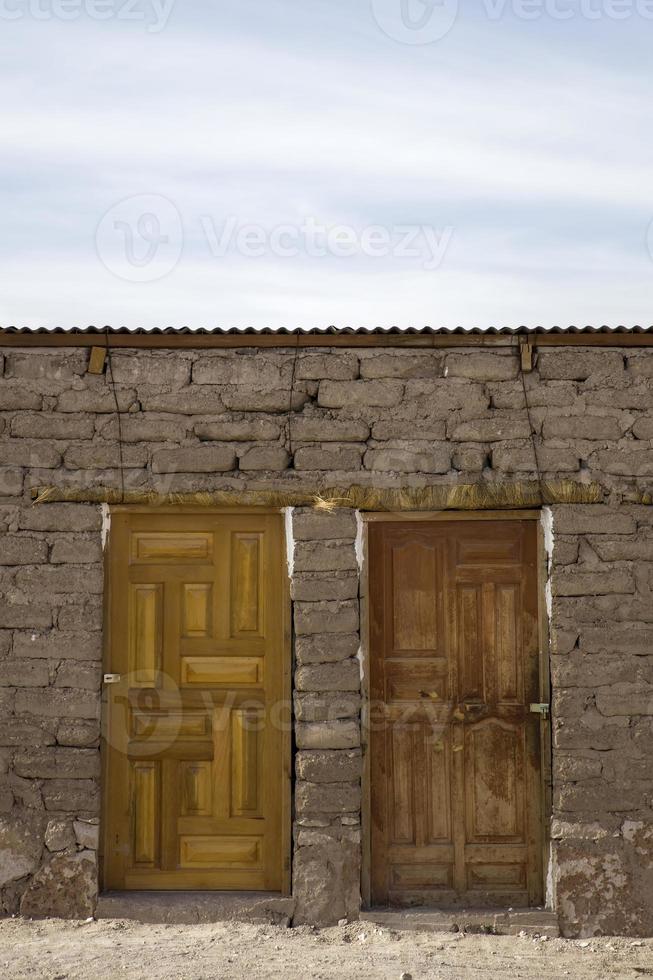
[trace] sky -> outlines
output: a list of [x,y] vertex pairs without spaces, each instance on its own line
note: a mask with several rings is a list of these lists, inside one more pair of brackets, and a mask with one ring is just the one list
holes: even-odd
[[653,289],[653,0],[170,0],[0,0],[0,326],[55,327],[263,327],[386,326],[649,325]]

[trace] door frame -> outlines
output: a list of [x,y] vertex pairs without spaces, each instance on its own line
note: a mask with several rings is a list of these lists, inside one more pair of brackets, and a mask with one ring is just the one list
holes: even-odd
[[[540,691],[541,702],[551,703],[549,636],[550,626],[546,598],[548,571],[541,508],[523,510],[465,511],[446,510],[438,511],[360,512],[363,525],[363,563],[360,586],[361,620],[362,721],[361,730],[363,757],[361,820],[362,841],[361,892],[363,909],[371,909],[371,850],[372,844],[371,821],[371,758],[367,722],[369,706],[370,651],[369,580],[369,547],[368,524],[379,522],[537,521],[537,583]],[[551,908],[553,901],[549,884],[551,842],[550,829],[552,806],[552,758],[551,717],[540,722],[541,750],[541,784],[542,874],[546,908]]]
[[[290,723],[282,732],[282,757],[284,778],[281,790],[281,848],[283,859],[282,896],[291,895],[292,865],[292,742],[294,718],[292,710],[292,617],[286,534],[282,526],[280,538],[282,543],[281,555],[283,655],[282,698],[290,708]],[[112,643],[110,610],[111,606],[112,558],[111,515],[117,513],[143,514],[242,515],[260,514],[277,515],[283,524],[284,508],[251,506],[217,507],[198,505],[123,505],[109,505],[106,538],[103,545],[104,575],[103,606],[103,642],[102,673],[109,670]],[[106,837],[109,831],[108,810],[108,776],[109,760],[105,737],[107,714],[106,685],[101,686],[100,789],[100,827],[98,861],[99,887],[100,894],[106,890],[104,882],[104,856]],[[238,891],[216,891],[216,894],[237,895]],[[260,896],[272,893],[261,891]]]

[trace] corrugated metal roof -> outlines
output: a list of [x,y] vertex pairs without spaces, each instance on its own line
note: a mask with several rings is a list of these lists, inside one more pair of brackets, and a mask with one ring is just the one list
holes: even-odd
[[578,326],[574,325],[545,327],[541,326],[522,326],[511,327],[429,327],[342,327],[330,326],[323,328],[245,328],[223,327],[205,328],[177,327],[135,328],[105,326],[36,328],[10,326],[0,329],[0,334],[101,334],[140,335],[195,335],[204,336],[212,334],[225,335],[262,335],[266,336],[281,335],[369,335],[505,335],[509,336],[531,334],[545,335],[575,334],[645,334],[653,332],[653,326]]

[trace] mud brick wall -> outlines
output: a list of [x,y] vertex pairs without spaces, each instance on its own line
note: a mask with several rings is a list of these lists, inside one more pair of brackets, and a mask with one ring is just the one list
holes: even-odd
[[[96,900],[99,809],[99,746],[103,573],[101,508],[96,504],[31,503],[31,487],[150,489],[158,492],[345,489],[354,484],[377,488],[523,481],[536,475],[516,348],[496,347],[480,350],[315,349],[311,350],[123,351],[112,354],[115,394],[106,376],[87,375],[88,349],[8,349],[0,357],[0,904],[6,913],[91,915]],[[653,350],[564,347],[542,349],[525,381],[543,478],[600,484],[603,500],[597,505],[554,505],[551,613],[554,769],[552,889],[565,933],[653,933],[653,509],[642,503],[653,490]],[[360,630],[360,565],[356,514],[344,509],[329,515],[298,507],[292,512],[293,553],[295,758],[293,890],[296,922],[325,922],[356,914],[360,903],[361,774],[365,735],[360,726],[365,632]]]

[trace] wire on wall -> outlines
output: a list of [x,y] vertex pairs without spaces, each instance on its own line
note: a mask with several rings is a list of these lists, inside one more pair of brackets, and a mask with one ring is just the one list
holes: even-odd
[[122,426],[121,414],[115,381],[114,379],[112,365],[112,352],[109,340],[109,327],[105,328],[105,336],[107,359],[107,365],[106,378],[111,387],[115,404],[117,422],[120,477],[121,495],[121,503],[125,503],[125,487],[124,468]]
[[539,492],[540,504],[545,503],[542,477],[538,454],[536,434],[533,424],[525,381],[524,370],[520,355],[519,362],[519,372],[522,385],[525,406],[529,429],[531,443],[537,477],[537,483]]
[[297,334],[293,359],[290,386],[287,419],[287,450],[292,460],[293,455],[292,434],[291,428],[292,422],[293,402],[296,371],[299,349],[299,334]]

